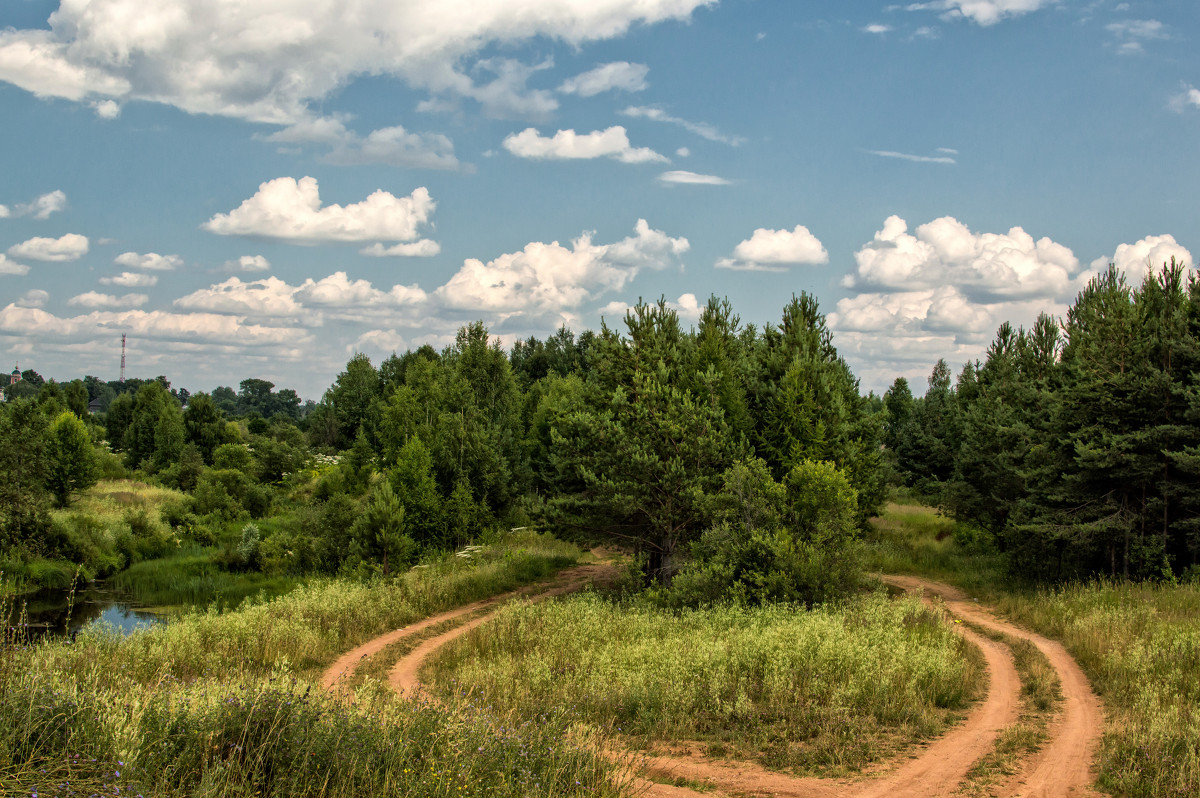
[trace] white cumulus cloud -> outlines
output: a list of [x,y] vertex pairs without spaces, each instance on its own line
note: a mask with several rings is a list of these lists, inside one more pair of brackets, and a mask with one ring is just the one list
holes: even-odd
[[141,254],[131,251],[120,254],[114,259],[114,263],[129,268],[151,271],[170,271],[181,268],[185,263],[179,255],[170,254],[164,255],[152,252]]
[[323,319],[321,312],[331,312],[332,317],[356,322],[385,313],[420,309],[428,302],[427,294],[417,285],[396,285],[387,291],[375,288],[368,280],[351,280],[345,272],[339,271],[319,280],[308,278],[297,287],[273,276],[247,282],[235,275],[222,282],[197,291],[175,300],[174,305],[182,310],[234,315],[257,318],[288,319],[320,325]]
[[275,277],[245,282],[235,275],[222,282],[197,291],[175,300],[174,305],[185,310],[262,317],[299,318],[302,314],[302,308],[295,298],[296,288]]
[[750,238],[741,242],[735,247],[732,257],[720,259],[715,264],[717,268],[751,271],[779,271],[788,266],[804,264],[824,264],[829,262],[829,254],[820,241],[804,225],[797,225],[794,230],[777,230],[762,228],[756,229]]
[[1200,90],[1189,84],[1184,84],[1183,90],[1178,94],[1171,97],[1169,104],[1172,109],[1180,113],[1191,108],[1200,108]]
[[65,193],[60,190],[54,190],[38,197],[31,202],[18,204],[10,208],[4,205],[0,205],[0,218],[19,217],[28,217],[39,220],[44,220],[54,213],[62,211],[66,206],[67,198]]
[[252,272],[265,271],[269,270],[271,265],[268,259],[261,255],[244,255],[235,260],[226,261],[223,267],[226,271],[235,271]]
[[26,308],[40,308],[44,306],[49,299],[49,293],[41,289],[30,289],[17,300],[15,304],[19,307]]
[[468,259],[454,276],[435,293],[446,307],[464,310],[490,312],[505,317],[519,314],[560,319],[567,317],[570,311],[606,292],[623,288],[643,269],[660,269],[676,261],[689,247],[688,239],[672,237],[651,227],[644,219],[638,219],[634,235],[612,244],[595,244],[590,233],[585,233],[565,247],[555,241],[550,243],[534,242],[527,244],[521,251],[502,255],[486,263],[476,259]]
[[982,26],[990,26],[1006,18],[1030,13],[1057,2],[1057,0],[934,0],[930,2],[913,3],[906,6],[908,11],[939,11],[944,19],[964,18]]
[[307,176],[298,181],[289,177],[282,177],[261,184],[257,192],[228,214],[215,214],[202,228],[220,235],[236,235],[271,239],[305,245],[330,242],[409,241],[418,238],[420,228],[428,222],[437,205],[425,187],[416,188],[410,196],[398,197],[379,189],[360,202],[343,206],[334,204],[322,207],[317,180]]
[[1060,296],[1069,290],[1080,264],[1071,250],[1044,237],[1036,241],[1020,227],[1014,227],[1005,234],[975,233],[953,217],[943,217],[918,227],[914,234],[909,234],[906,221],[896,216],[887,219],[872,241],[855,254],[857,269],[845,282],[846,286],[864,289],[917,290],[952,285],[974,299],[1014,299],[1038,296]]
[[99,293],[93,291],[75,296],[68,300],[68,305],[76,305],[89,308],[102,309],[130,308],[142,306],[148,301],[148,296],[144,294],[131,293],[120,296]]
[[388,247],[378,242],[369,247],[361,249],[360,254],[372,257],[431,257],[440,253],[441,249],[438,242],[428,239],[422,239],[415,242],[398,244]]
[[131,338],[190,344],[215,344],[240,350],[252,347],[267,347],[274,357],[280,357],[281,347],[303,346],[312,342],[312,335],[303,329],[248,324],[243,317],[218,314],[131,310],[116,311],[100,310],[76,317],[60,317],[39,308],[23,308],[11,303],[0,311],[0,333],[39,342],[56,341],[76,342],[101,340],[107,342],[112,340],[114,330],[127,331]]
[[89,251],[89,242],[87,237],[79,234],[66,234],[58,238],[35,237],[10,247],[7,253],[11,256],[49,262],[65,262],[77,260]]
[[718,176],[704,174],[683,170],[671,170],[658,175],[658,181],[668,184],[697,185],[728,185],[732,182]]
[[1112,255],[1094,259],[1090,264],[1088,270],[1080,274],[1076,279],[1076,286],[1081,289],[1095,276],[1106,270],[1109,264],[1115,265],[1118,270],[1124,274],[1129,285],[1136,287],[1140,285],[1148,272],[1156,272],[1173,259],[1190,269],[1194,264],[1193,257],[1190,251],[1178,243],[1172,235],[1165,234],[1154,236],[1148,236],[1132,244],[1121,243]]
[[107,285],[113,285],[130,288],[147,287],[151,287],[157,284],[158,278],[156,275],[131,272],[123,272],[117,275],[100,278],[99,283]]
[[559,87],[559,91],[565,94],[575,94],[585,97],[590,97],[608,91],[617,90],[629,92],[644,91],[647,87],[646,79],[649,69],[647,65],[623,61],[600,64],[595,68],[567,80]]
[[557,160],[610,158],[626,163],[669,162],[666,157],[648,148],[633,148],[629,140],[625,128],[621,126],[613,126],[601,131],[579,134],[572,130],[560,130],[552,137],[542,137],[535,128],[528,128],[519,133],[511,134],[504,139],[503,146],[512,154],[522,158],[541,160]]
[[13,275],[20,276],[28,274],[31,268],[28,265],[22,264],[9,259],[5,254],[0,253],[0,275]]
[[[226,0],[215,7],[211,0],[162,0],[153,4],[128,0],[66,0],[49,19],[49,28],[0,31],[0,78],[36,94],[89,102],[142,100],[170,104],[191,113],[212,114],[287,126],[312,116],[312,107],[360,75],[389,75],[434,94],[476,100],[490,113],[537,110],[553,103],[545,91],[527,89],[519,72],[536,67],[506,65],[503,59],[477,59],[479,51],[545,37],[573,46],[621,36],[633,25],[688,18],[697,7],[714,4],[717,0],[496,0],[471,4],[402,0],[358,0],[349,3],[318,0]],[[484,72],[496,75],[495,79],[475,78]]]

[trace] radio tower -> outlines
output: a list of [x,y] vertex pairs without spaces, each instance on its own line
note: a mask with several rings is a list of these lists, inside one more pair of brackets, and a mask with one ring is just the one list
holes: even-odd
[[126,334],[122,334],[122,343],[120,369],[120,381],[123,385],[125,381],[126,351]]

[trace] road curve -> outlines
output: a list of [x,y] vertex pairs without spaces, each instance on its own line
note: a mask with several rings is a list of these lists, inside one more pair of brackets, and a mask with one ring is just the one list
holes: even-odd
[[[990,678],[986,697],[970,711],[967,719],[884,774],[865,780],[800,778],[768,770],[755,763],[710,760],[701,756],[639,756],[633,761],[643,775],[633,779],[634,788],[649,798],[678,798],[719,795],[768,795],[780,798],[832,798],[837,795],[858,798],[923,798],[954,795],[971,767],[991,750],[1000,732],[1018,718],[1020,682],[1008,647],[956,624],[955,628],[982,651]],[[1032,642],[1044,654],[1059,674],[1064,698],[1061,714],[1049,727],[1050,739],[1008,786],[1009,795],[1027,798],[1094,797],[1092,765],[1104,725],[1100,704],[1079,667],[1060,644],[1003,621],[949,585],[909,576],[885,576],[882,580],[894,586],[941,599],[949,613],[973,624]],[[452,610],[382,636],[347,653],[326,671],[321,684],[332,690],[355,669],[358,662],[390,644],[442,622],[495,605],[520,594],[514,592]],[[401,695],[411,696],[419,688],[419,671],[432,652],[489,620],[491,612],[424,641],[397,661],[389,673],[389,684]],[[563,571],[555,581],[529,598],[538,600],[580,589],[603,571],[603,565],[587,565]],[[669,782],[705,784],[703,792]],[[628,752],[611,755],[617,760],[629,762]]]

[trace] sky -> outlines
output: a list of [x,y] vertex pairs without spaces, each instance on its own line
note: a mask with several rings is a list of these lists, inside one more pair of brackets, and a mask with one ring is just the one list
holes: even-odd
[[441,349],[465,323],[481,319],[504,344],[558,329],[621,328],[626,307],[663,297],[690,327],[709,296],[728,297],[744,323],[774,325],[792,294],[816,295],[840,350],[867,390],[881,391],[902,375],[919,391],[940,356],[954,368],[982,355],[1002,321],[1029,326],[1041,311],[1061,316],[1090,277],[1113,262],[1137,285],[1149,265],[1200,255],[1200,5],[1192,0],[945,0],[896,4],[871,0],[6,0],[0,4],[0,358],[58,380],[119,376],[121,334],[128,335],[128,376],[163,376],[194,392],[257,377],[317,400],[355,352],[380,360],[427,343]]

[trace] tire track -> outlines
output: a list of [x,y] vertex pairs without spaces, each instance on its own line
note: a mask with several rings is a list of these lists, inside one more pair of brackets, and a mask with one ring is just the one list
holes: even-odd
[[[701,756],[636,756],[631,766],[642,773],[631,780],[638,793],[653,798],[677,798],[719,795],[751,795],[784,798],[832,798],[837,795],[858,798],[922,798],[955,794],[971,767],[991,750],[1002,729],[1015,722],[1019,713],[1020,682],[1008,647],[956,624],[955,629],[984,654],[989,680],[986,697],[970,711],[967,719],[884,774],[866,780],[802,778],[767,770],[757,763],[710,760]],[[1092,763],[1103,727],[1101,706],[1080,668],[1060,644],[1002,621],[951,586],[909,576],[885,576],[882,580],[899,588],[941,598],[950,614],[977,625],[1030,641],[1046,655],[1062,682],[1063,709],[1049,729],[1050,740],[1025,766],[1021,774],[1007,785],[1007,795],[1034,798],[1094,796]],[[453,610],[381,636],[347,653],[325,673],[321,683],[329,690],[354,670],[358,662],[394,642],[436,624],[501,603],[523,593],[516,591]],[[490,612],[434,637],[430,637],[397,661],[389,673],[389,684],[402,696],[413,696],[420,686],[419,670],[433,652],[489,620]],[[551,585],[529,597],[535,601],[578,590],[605,571],[604,564],[581,566],[562,572]],[[630,763],[630,752],[605,752],[615,762]],[[676,784],[703,784],[702,791]]]

